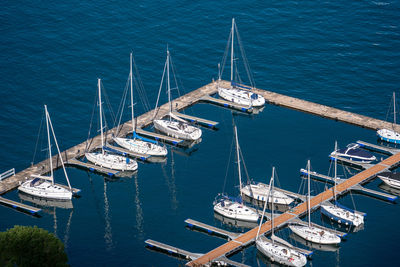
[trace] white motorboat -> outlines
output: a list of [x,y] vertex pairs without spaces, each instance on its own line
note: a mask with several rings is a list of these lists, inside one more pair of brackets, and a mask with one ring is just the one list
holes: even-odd
[[235,32],[238,33],[234,17],[232,20],[232,26],[230,35],[231,43],[231,86],[227,88],[222,86],[218,83],[218,93],[220,97],[228,101],[229,101],[251,107],[260,107],[265,105],[265,101],[264,97],[251,91],[252,89],[251,87],[243,86],[233,82],[234,64],[234,40]]
[[[202,134],[201,129],[191,125],[186,121],[176,116],[172,112],[172,107],[170,81],[170,74],[169,70],[170,60],[170,54],[167,48],[167,57],[162,78],[160,89],[161,90],[162,85],[164,77],[165,69],[167,70],[167,88],[169,107],[169,113],[168,115],[169,119],[154,119],[153,122],[155,128],[159,131],[176,138],[190,141],[194,141],[199,140]],[[158,99],[156,105],[156,107],[158,103]]]
[[114,137],[113,140],[120,146],[124,148],[137,153],[144,154],[152,156],[166,156],[168,152],[166,147],[158,144],[158,142],[144,138],[140,136],[136,133],[136,128],[134,114],[133,91],[133,77],[132,64],[133,58],[131,52],[130,57],[130,73],[129,77],[130,83],[131,107],[131,111],[132,119],[131,117],[132,127],[132,138]]
[[369,163],[376,160],[376,157],[369,152],[360,148],[360,145],[355,143],[351,143],[346,146],[346,148],[340,149],[338,149],[334,151],[329,155],[332,157],[340,157],[354,161],[362,162],[365,163]]
[[[384,141],[397,144],[400,144],[400,133],[396,132],[394,129],[390,129],[384,128],[382,129],[378,129],[377,132],[378,138]],[[393,127],[396,125],[396,101],[395,92],[393,92],[393,110],[394,108],[393,116],[394,114]]]
[[320,228],[316,226],[311,226],[311,208],[310,203],[311,199],[310,194],[310,162],[309,160],[307,165],[308,171],[308,192],[307,199],[308,221],[308,225],[299,225],[293,224],[288,227],[296,234],[308,241],[320,244],[337,244],[341,242],[341,239],[335,234],[326,230]]
[[[214,211],[228,218],[246,221],[253,222],[258,222],[259,214],[253,209],[243,204],[243,201],[240,192],[240,197],[237,198],[229,197],[223,194],[219,194],[213,204],[214,206]],[[243,187],[242,186],[241,179],[241,167],[238,138],[237,129],[236,125],[234,125],[235,138],[236,144],[236,151],[238,171],[239,184],[239,188]]]
[[122,171],[133,171],[137,170],[138,166],[136,161],[124,156],[112,154],[109,153],[104,150],[103,123],[102,107],[101,94],[101,81],[102,80],[98,79],[98,83],[99,105],[100,123],[101,139],[101,152],[89,152],[85,153],[86,159],[94,164],[105,168]]
[[[270,191],[270,187],[267,185],[263,183],[260,182],[256,184],[249,184],[245,186],[241,189],[242,194],[243,194],[252,199],[258,200],[263,202],[267,199],[267,195],[268,195]],[[291,204],[294,200],[294,199],[281,192],[275,190],[272,196],[271,194],[268,198],[268,202],[278,204],[287,205]]]
[[[30,179],[22,183],[18,188],[18,190],[24,193],[34,196],[44,198],[62,200],[68,200],[72,199],[72,190],[67,173],[66,172],[64,164],[58,145],[57,141],[51,121],[49,114],[47,110],[47,106],[45,104],[45,111],[47,131],[50,173],[50,176],[36,175],[35,174],[31,175],[32,179]],[[51,149],[50,128],[52,133],[53,139],[56,145],[57,149],[64,173],[66,179],[68,184],[68,187],[61,186],[54,183],[53,164]]]
[[[276,262],[283,265],[300,267],[306,265],[307,261],[306,257],[291,247],[283,244],[275,241],[276,237],[274,235],[274,209],[272,204],[271,215],[271,230],[272,232],[270,240],[263,236],[259,236],[260,231],[264,216],[267,202],[265,202],[262,216],[261,220],[256,237],[256,246],[259,251],[269,258],[272,262]],[[274,174],[275,170],[273,167],[273,170],[269,188],[271,188],[270,194],[273,196],[274,180]]]
[[382,172],[377,175],[385,184],[396,189],[400,189],[400,173],[384,172]]

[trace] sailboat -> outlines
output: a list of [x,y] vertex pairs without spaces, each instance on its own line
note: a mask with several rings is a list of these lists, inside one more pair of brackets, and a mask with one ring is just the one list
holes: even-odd
[[[235,30],[237,33],[237,28],[235,23],[235,19],[233,17],[232,22],[232,26],[230,35],[231,43],[231,86],[227,88],[222,86],[218,85],[218,93],[220,97],[227,100],[235,103],[244,105],[252,107],[259,107],[264,106],[266,100],[262,96],[252,92],[251,91],[252,88],[240,85],[234,82],[234,76],[233,78],[234,68],[234,38]],[[218,78],[221,80],[221,77]]]
[[310,162],[309,160],[307,165],[308,169],[308,192],[307,199],[308,221],[308,226],[295,224],[289,226],[290,229],[296,234],[306,240],[309,241],[320,244],[337,244],[341,242],[341,240],[338,236],[333,233],[315,226],[311,226],[311,213],[310,198],[311,200],[310,193]]
[[[393,130],[395,129],[384,129],[386,128],[377,130],[377,132],[378,138],[384,141],[397,144],[400,144],[400,133],[399,133]],[[394,113],[394,117],[393,128],[396,123],[396,107],[395,92],[393,92],[393,103]]]
[[132,52],[130,55],[130,73],[129,77],[130,81],[131,104],[132,126],[132,134],[133,134],[132,138],[126,138],[118,137],[112,138],[116,143],[122,147],[134,152],[154,156],[166,156],[168,152],[166,147],[158,144],[158,142],[141,137],[136,132],[134,113],[133,92],[133,80],[132,63],[133,57],[132,59]]
[[[302,254],[295,250],[290,247],[289,243],[287,247],[281,243],[276,242],[275,239],[280,239],[274,235],[274,209],[272,204],[271,215],[271,230],[272,232],[271,237],[271,241],[264,236],[259,236],[260,231],[264,216],[267,202],[265,201],[262,216],[256,237],[256,245],[257,249],[270,259],[273,262],[289,266],[295,266],[297,267],[306,265],[307,261],[306,257]],[[273,198],[274,178],[275,168],[273,167],[271,180],[270,181],[269,188],[271,188],[270,193]]]
[[101,152],[88,152],[84,154],[87,160],[99,166],[115,170],[126,171],[133,171],[137,170],[138,166],[137,162],[127,157],[122,156],[108,153],[104,150],[105,146],[104,143],[103,130],[103,115],[102,111],[101,88],[101,81],[102,80],[98,79],[98,83],[99,105],[100,123],[101,139]]
[[201,129],[188,124],[186,121],[176,116],[172,113],[172,106],[170,89],[170,71],[169,73],[170,55],[168,48],[167,51],[167,57],[165,65],[162,79],[160,89],[162,85],[165,71],[165,67],[167,70],[167,89],[169,105],[169,111],[168,115],[170,120],[161,119],[157,119],[153,120],[154,126],[156,129],[170,136],[181,139],[185,140],[194,141],[199,140],[202,134]]
[[[241,196],[237,198],[227,196],[224,194],[219,194],[216,198],[213,204],[214,206],[214,211],[226,217],[239,220],[253,222],[257,222],[259,217],[258,213],[252,209],[243,204],[243,201]],[[235,136],[236,144],[236,152],[238,161],[237,162],[238,166],[239,186],[239,193],[242,186],[241,179],[240,157],[239,152],[239,145],[236,125],[234,125]]]
[[[33,196],[50,199],[64,200],[68,200],[72,199],[72,189],[69,180],[59,148],[49,114],[47,110],[47,106],[44,104],[46,121],[47,131],[48,146],[49,158],[50,176],[31,174],[32,179],[30,179],[21,184],[18,188],[19,191]],[[68,184],[68,188],[60,186],[54,183],[53,165],[51,149],[50,128],[52,133],[54,142],[55,142],[58,153],[62,166],[64,173],[66,179]]]
[[[354,211],[339,204],[336,200],[336,194],[337,172],[337,160],[338,159],[334,158],[335,163],[334,172],[334,185],[333,189],[334,199],[334,204],[329,203],[325,203],[321,205],[321,213],[325,215],[333,220],[337,221],[338,223],[342,223],[346,225],[352,225],[356,227],[364,223],[364,217]],[[335,152],[337,149],[337,142],[335,142]]]

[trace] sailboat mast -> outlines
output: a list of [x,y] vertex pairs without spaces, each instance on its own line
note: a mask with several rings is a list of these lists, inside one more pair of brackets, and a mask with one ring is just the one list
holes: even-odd
[[104,145],[103,128],[103,123],[102,118],[103,120],[102,112],[102,108],[101,91],[101,80],[102,79],[98,78],[98,87],[99,101],[99,105],[100,121],[101,139],[101,145],[103,155],[104,153]]
[[308,217],[308,226],[311,227],[311,223],[310,216],[311,218],[310,202],[310,160],[308,160],[308,166],[307,164],[308,171],[307,169],[308,173],[308,192],[307,201]]
[[[274,236],[274,202],[273,195],[274,183],[274,179],[275,167],[273,167],[272,170],[272,187],[270,187],[271,203],[271,232],[272,232],[271,236]],[[272,238],[272,242],[274,243],[274,238]],[[265,201],[267,202],[268,201],[268,197]]]
[[395,96],[395,92],[393,92],[393,99],[394,113],[394,124],[396,124],[396,105]]
[[[48,121],[52,132],[53,137],[57,150],[59,156],[63,169],[64,174],[68,184],[70,191],[72,191],[72,188],[70,184],[68,176],[66,171],[64,162],[60,151],[56,137],[53,126],[51,120],[50,116],[47,112],[48,117]],[[47,111],[47,109],[45,110]]]
[[[261,226],[263,222],[263,220],[265,213],[266,208],[268,201],[265,201],[264,204],[262,215],[261,217],[259,226],[258,231],[256,236],[256,240],[257,240],[261,229]],[[273,180],[273,176],[272,176],[269,183],[269,188],[271,188],[271,185]],[[266,199],[268,200],[271,193],[271,190],[270,190],[267,195],[267,198]]]
[[[336,157],[338,156],[335,156],[334,161],[335,161],[334,168],[334,189],[333,187],[334,199],[336,203],[336,186],[337,180],[336,182],[337,176],[337,159]],[[337,151],[337,141],[335,141],[335,151]]]
[[233,68],[234,52],[234,30],[235,20],[236,19],[232,18],[232,25],[231,34],[232,32],[231,41],[231,85],[233,81]]
[[50,168],[52,185],[54,185],[53,170],[52,158],[51,147],[50,137],[49,124],[49,117],[47,109],[47,105],[44,105],[45,109],[46,122],[47,130],[48,144],[49,156]]
[[169,60],[170,62],[169,58],[170,56],[168,48],[167,49],[167,63],[166,61],[167,67],[167,83],[168,99],[170,109],[170,113],[172,113],[172,105],[171,101],[170,86],[170,81],[169,64]]
[[130,81],[131,99],[131,112],[132,130],[134,136],[135,130],[134,111],[133,94],[133,77],[132,64],[133,60],[132,51],[130,54]]
[[239,148],[239,144],[238,139],[237,128],[235,124],[234,126],[235,134],[236,144],[237,160],[238,168],[239,184],[239,188],[240,196],[242,196],[242,192],[241,191],[242,187],[241,178],[241,172],[240,161]]

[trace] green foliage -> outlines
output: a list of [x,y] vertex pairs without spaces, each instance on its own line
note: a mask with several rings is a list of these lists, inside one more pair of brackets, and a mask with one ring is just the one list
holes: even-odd
[[21,267],[28,266],[68,266],[68,259],[64,249],[64,244],[53,234],[43,229],[37,227],[19,226],[13,226],[15,227],[4,232],[0,232],[0,266],[17,266]]

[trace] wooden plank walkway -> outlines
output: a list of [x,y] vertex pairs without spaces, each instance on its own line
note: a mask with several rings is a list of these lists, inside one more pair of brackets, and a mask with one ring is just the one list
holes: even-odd
[[185,114],[174,111],[173,114],[174,115],[183,119],[189,120],[191,122],[195,122],[208,127],[214,127],[218,125],[219,123],[214,121],[201,118]]
[[[259,89],[254,89],[254,91],[264,96],[269,103],[286,107],[306,112],[328,118],[352,124],[371,129],[384,128],[391,128],[392,124],[384,121],[325,106],[307,101]],[[48,160],[45,160],[29,167],[4,180],[0,181],[0,195],[16,188],[20,182],[24,181],[29,178],[31,174],[36,174],[43,175],[49,172]],[[217,82],[212,82],[171,101],[172,105],[176,111],[182,110],[201,101],[201,99],[217,93]],[[166,116],[169,112],[169,104],[166,103],[158,108],[156,114],[154,110],[147,112],[136,118],[139,135],[142,129],[150,125],[154,117],[158,119]],[[62,152],[62,156],[65,162],[73,159],[83,157],[86,150],[87,142],[85,141]],[[125,136],[131,133],[131,128],[132,122],[129,121],[121,125],[118,136]],[[90,146],[89,152],[101,146],[100,136],[96,136],[89,140]],[[59,156],[56,155],[52,158],[54,169],[61,167],[59,160]],[[112,136],[118,129],[114,128],[106,132],[107,139],[110,140]],[[396,124],[394,129],[400,132],[400,125]],[[229,86],[229,81],[220,81],[221,86],[225,83]]]
[[0,198],[0,203],[14,208],[18,208],[22,210],[27,211],[32,214],[36,214],[42,210],[40,208],[36,208],[28,205],[11,200],[1,197]]
[[[258,226],[240,236],[239,237],[228,242],[205,254],[199,258],[188,263],[189,266],[199,266],[204,265],[230,253],[232,251],[237,249],[243,245],[254,241],[258,230]],[[399,163],[400,161],[400,152],[367,169],[355,175],[336,186],[336,190],[337,194],[343,194],[352,187],[359,184],[380,172]],[[275,227],[278,228],[283,225],[286,224],[293,219],[299,217],[307,212],[307,203],[303,202],[289,211],[274,218]],[[310,208],[317,208],[320,204],[333,198],[333,188],[330,188],[325,191],[313,197],[310,201]],[[268,221],[261,226],[260,234],[269,233],[271,230],[271,221]]]

